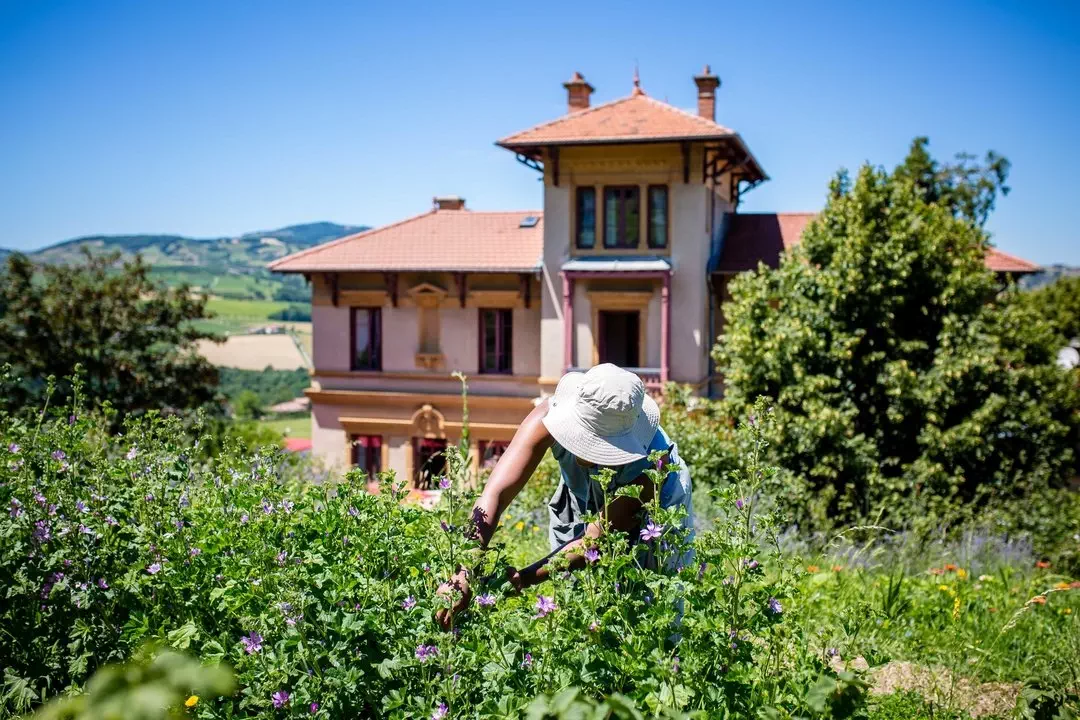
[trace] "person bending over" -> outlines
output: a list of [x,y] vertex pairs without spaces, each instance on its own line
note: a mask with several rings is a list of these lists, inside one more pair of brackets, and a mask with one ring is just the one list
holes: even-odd
[[[586,513],[604,514],[611,527],[636,539],[643,520],[642,506],[654,500],[655,487],[644,471],[650,467],[649,454],[660,451],[671,469],[659,489],[661,508],[685,507],[683,526],[690,540],[693,536],[690,475],[679,459],[676,445],[659,425],[659,410],[637,375],[611,364],[601,364],[584,373],[568,372],[560,381],[553,396],[539,403],[518,428],[513,439],[497,463],[474,506],[472,515],[481,547],[487,547],[503,513],[528,482],[549,447],[560,468],[561,480],[549,504],[549,538],[552,554],[525,569],[509,571],[509,582],[518,590],[543,582],[549,575],[548,561],[558,553],[565,553],[571,570],[586,564],[581,549],[585,537],[598,537],[603,530],[598,523],[585,524]],[[469,606],[472,596],[467,569],[461,569],[437,591],[443,596],[454,596],[453,607],[438,610],[435,617],[443,627],[450,627],[452,617]],[[642,487],[638,497],[619,496],[601,508],[604,490],[595,477],[605,466],[616,472],[609,490],[632,484]]]

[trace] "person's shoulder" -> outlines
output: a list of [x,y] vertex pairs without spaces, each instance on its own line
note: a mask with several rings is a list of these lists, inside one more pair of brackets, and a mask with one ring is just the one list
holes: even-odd
[[670,449],[674,446],[674,442],[662,427],[658,425],[655,433],[649,447],[650,452],[657,451],[666,451]]

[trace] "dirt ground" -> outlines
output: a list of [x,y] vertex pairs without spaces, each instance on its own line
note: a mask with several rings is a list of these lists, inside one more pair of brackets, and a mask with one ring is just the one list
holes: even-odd
[[288,370],[307,367],[305,359],[291,336],[286,334],[276,335],[232,335],[220,344],[209,341],[198,341],[198,352],[216,366],[255,370],[261,370],[269,366],[274,369]]

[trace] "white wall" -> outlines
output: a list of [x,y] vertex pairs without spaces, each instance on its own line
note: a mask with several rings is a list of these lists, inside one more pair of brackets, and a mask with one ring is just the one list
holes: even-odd
[[562,283],[558,270],[569,256],[570,220],[570,206],[569,191],[565,185],[556,187],[545,183],[544,190],[544,237],[543,270],[541,283],[540,354],[540,377],[554,379],[561,377],[563,370]]
[[705,271],[709,257],[710,242],[706,234],[706,220],[708,216],[707,187],[700,185],[673,184],[671,188],[672,234],[671,259],[674,270],[671,289],[670,366],[671,379],[680,382],[700,382],[707,373],[707,348],[712,344],[708,338],[706,306],[707,289]]

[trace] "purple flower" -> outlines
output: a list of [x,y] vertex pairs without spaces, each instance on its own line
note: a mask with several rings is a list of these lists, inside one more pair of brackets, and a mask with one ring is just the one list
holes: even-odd
[[181,508],[185,508],[190,506],[190,501],[186,492],[183,492],[178,501],[178,506]]
[[193,547],[189,549],[189,556],[195,557],[201,554],[201,549],[197,547]]
[[286,623],[289,627],[293,627],[304,618],[302,614],[299,614],[295,616],[286,616]]
[[39,506],[46,507],[48,503],[46,498],[39,491],[35,491],[33,498],[34,500]]
[[80,524],[79,529],[79,533],[87,535],[93,535],[94,531],[88,527],[84,525]]
[[658,525],[651,521],[649,521],[644,529],[640,530],[640,537],[642,541],[650,541],[659,537],[662,533],[664,529],[664,525]]
[[104,590],[110,589],[109,588],[108,584],[104,578],[99,578],[97,582],[98,587]]
[[442,720],[447,717],[448,713],[448,707],[445,703],[441,702],[431,716],[431,720]]
[[152,502],[154,499],[154,495],[149,493],[144,496],[144,500],[147,502]]
[[241,524],[245,524],[249,521],[249,517],[247,513],[242,513],[239,520]]
[[826,650],[826,654],[830,657],[834,657],[838,655],[838,649],[835,647],[831,647]]
[[111,526],[115,526],[119,525],[118,521],[110,515],[103,520],[106,524]]
[[593,621],[589,626],[589,628],[588,628],[590,632],[597,632],[600,628],[599,624],[595,621]]
[[450,531],[450,526],[445,520],[441,520],[440,522],[440,526],[443,531],[448,532]]
[[723,585],[729,585],[733,583],[735,578],[731,575],[728,575],[722,582]]
[[742,510],[744,506],[744,500],[740,498],[735,501],[735,505],[737,509]]
[[76,509],[80,512],[85,513],[90,512],[88,507],[82,500],[78,500],[75,505]]
[[707,568],[707,562],[703,562],[699,564],[698,573],[698,578],[699,582],[703,578]]
[[477,604],[484,607],[490,607],[496,604],[496,600],[495,596],[489,593],[481,594],[477,599]]
[[742,562],[742,566],[752,570],[757,568],[759,564],[757,561],[749,558],[743,558]]
[[181,520],[178,520],[174,521],[174,526],[178,531],[182,530],[184,526],[184,522]]
[[354,507],[350,506],[348,510],[348,514],[352,517],[358,517],[359,513],[358,509]]
[[311,714],[316,714],[319,708],[319,703],[315,702],[314,702],[310,704],[309,709]]
[[451,480],[446,476],[442,476],[439,481],[438,486],[440,490],[449,490],[451,486]]
[[416,658],[422,662],[424,662],[437,656],[439,651],[437,647],[433,645],[424,645],[422,644],[417,647],[415,654]]
[[680,661],[678,656],[673,657],[673,662],[672,666],[673,672],[678,673],[680,668]]
[[537,617],[541,619],[558,608],[553,598],[545,596],[538,596],[536,606],[538,612]]
[[66,458],[66,454],[61,450],[59,449],[50,454],[52,458],[58,461],[62,461]]
[[149,574],[154,575],[158,573],[162,569],[160,563],[153,563],[147,567],[146,572]]
[[280,508],[288,514],[292,511],[294,507],[294,503],[286,499],[282,499],[279,504]]
[[247,636],[242,637],[240,641],[245,650],[248,654],[254,654],[262,650],[263,637],[257,631],[250,631]]
[[523,660],[521,664],[521,668],[527,669],[531,668],[533,662],[533,658],[530,652],[526,652]]
[[278,553],[276,557],[277,561],[280,566],[284,566],[286,564],[287,556],[287,552],[283,550]]
[[782,613],[783,609],[779,601],[774,598],[770,598],[767,603],[769,609],[773,614],[778,615]]
[[50,516],[54,516],[57,514],[58,506],[54,504],[50,504],[47,509],[47,514]]
[[137,447],[133,445],[128,451],[124,457],[128,460],[134,460],[137,456],[138,452]]
[[594,547],[590,547],[585,551],[584,556],[587,561],[591,563],[595,563],[599,560],[600,554],[598,550]]
[[13,442],[8,445],[8,451],[12,454],[18,454],[21,449],[19,445]]
[[273,513],[273,505],[269,500],[264,498],[261,503],[261,506],[264,513],[265,514],[269,515]]
[[51,538],[51,530],[46,520],[40,520],[35,523],[35,529],[33,535],[33,539],[41,543],[47,543]]
[[77,589],[78,589],[85,592],[88,588],[88,587],[87,583],[83,582],[77,582],[76,585]]
[[405,610],[410,610],[416,606],[416,599],[410,595],[403,601],[402,606]]
[[272,695],[273,704],[275,708],[279,709],[288,704],[290,696],[289,693],[283,690],[279,690]]
[[20,517],[23,513],[22,507],[22,503],[16,498],[12,498],[10,502],[10,518],[16,518]]
[[70,415],[68,419],[68,422],[69,426],[75,424],[76,420],[76,416],[74,415]]
[[278,607],[282,612],[286,614],[292,611],[293,607],[290,603],[286,602],[281,602]]

